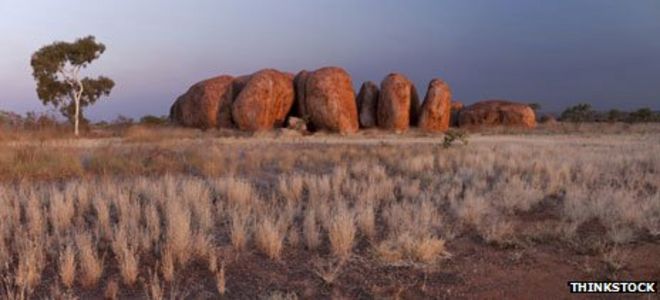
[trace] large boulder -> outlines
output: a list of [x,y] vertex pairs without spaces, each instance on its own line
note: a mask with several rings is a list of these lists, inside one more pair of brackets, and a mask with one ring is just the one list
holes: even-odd
[[447,83],[440,79],[433,79],[430,83],[428,89],[421,111],[419,122],[419,127],[425,131],[434,132],[443,132],[448,130],[450,124],[451,112],[451,103],[452,93]]
[[268,130],[283,124],[293,104],[295,96],[294,94],[293,79],[291,75],[271,69],[267,69],[258,72],[250,76],[233,103],[232,112],[232,116],[235,123],[241,130],[254,131]]
[[359,116],[359,122],[362,128],[369,128],[377,126],[376,120],[376,116],[379,94],[379,89],[377,85],[371,81],[367,81],[362,85],[357,97],[357,104]]
[[182,115],[181,106],[182,98],[180,95],[171,106],[170,109],[169,115],[169,119],[172,123],[182,125]]
[[305,90],[303,103],[305,112],[316,129],[323,129],[344,134],[357,132],[359,128],[358,116],[354,92],[350,75],[343,69],[336,67],[327,67],[315,71],[307,75],[304,81]]
[[184,94],[177,98],[170,110],[170,117],[172,121],[183,126],[200,128],[204,129],[220,127],[223,128],[228,128],[232,127],[231,109],[233,96],[232,87],[233,77],[224,75],[202,81],[194,85]]
[[377,110],[377,122],[379,127],[399,132],[403,132],[407,130],[411,124],[416,124],[418,117],[418,113],[419,101],[416,89],[413,83],[403,75],[394,73],[386,76],[381,85]]
[[489,100],[476,103],[462,109],[459,115],[459,127],[477,127],[482,126],[486,127],[497,126],[506,126],[515,127],[534,128],[536,124],[535,112],[528,105],[524,104],[501,100]]

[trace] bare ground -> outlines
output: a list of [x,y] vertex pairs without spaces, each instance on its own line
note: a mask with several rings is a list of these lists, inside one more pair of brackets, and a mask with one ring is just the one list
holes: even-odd
[[[368,258],[370,254],[356,255],[340,266],[332,257],[319,255],[318,251],[286,251],[281,261],[274,261],[263,255],[255,252],[245,252],[238,255],[228,248],[224,255],[231,258],[226,261],[227,293],[225,299],[252,299],[270,296],[277,292],[294,295],[302,299],[502,299],[569,299],[574,298],[568,291],[567,280],[658,280],[660,276],[660,245],[657,240],[639,242],[619,248],[624,264],[620,269],[616,269],[599,254],[590,253],[578,254],[571,247],[549,244],[533,245],[522,247],[503,248],[485,243],[477,238],[466,236],[449,242],[448,249],[454,256],[434,267],[409,265],[385,266]],[[214,299],[218,297],[215,278],[203,265],[193,265],[178,274],[176,290],[180,296],[192,299]],[[121,299],[144,298],[145,292],[142,287],[136,288],[122,287],[119,295]],[[75,293],[84,298],[102,298],[104,289],[90,291],[79,290]],[[319,264],[324,270],[337,271],[336,278],[330,283],[325,281],[319,273]],[[618,299],[622,296],[607,297],[602,295],[595,298]],[[44,296],[51,292],[42,290]]]

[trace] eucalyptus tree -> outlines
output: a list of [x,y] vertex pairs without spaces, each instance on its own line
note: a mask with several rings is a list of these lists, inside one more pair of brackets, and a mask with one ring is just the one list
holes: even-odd
[[33,69],[33,76],[37,83],[37,93],[44,105],[52,105],[57,109],[74,124],[74,135],[79,136],[79,124],[83,108],[95,103],[102,96],[108,96],[114,86],[114,81],[109,78],[102,76],[95,78],[83,77],[81,73],[91,62],[99,58],[105,50],[105,45],[96,41],[94,35],[78,39],[74,43],[64,42],[55,42],[40,49],[33,54],[31,60],[31,65]]

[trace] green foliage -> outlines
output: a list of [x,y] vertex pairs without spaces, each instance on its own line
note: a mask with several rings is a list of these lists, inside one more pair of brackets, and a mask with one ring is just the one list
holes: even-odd
[[35,130],[40,130],[52,128],[56,128],[60,126],[60,123],[55,116],[47,113],[40,113],[40,114],[33,112],[28,112],[25,117],[22,121],[24,129]]
[[159,126],[166,125],[168,122],[168,117],[166,116],[161,116],[161,117],[150,115],[146,115],[140,119],[140,124],[144,125],[153,126]]
[[449,129],[445,134],[443,142],[443,148],[448,148],[452,146],[456,141],[459,141],[463,143],[463,145],[467,145],[468,143],[468,135],[465,131],[457,129]]
[[82,108],[94,104],[100,97],[109,95],[114,85],[114,81],[102,75],[95,79],[78,77],[80,70],[85,68],[105,51],[105,45],[96,42],[93,36],[77,39],[74,43],[62,42],[57,42],[43,47],[33,54],[31,60],[31,65],[33,69],[33,76],[37,83],[37,95],[44,105],[51,105],[60,110],[62,114],[70,120],[73,120],[75,108],[73,101],[74,95],[78,90],[82,88],[80,103],[82,117]]
[[641,108],[632,112],[622,111],[617,109],[613,109],[603,112],[594,111],[589,104],[579,104],[568,108],[562,113],[561,120],[564,121],[579,123],[584,122],[626,122],[630,123],[653,122],[660,122],[660,112],[655,112],[648,108]]
[[1,111],[0,109],[0,126],[9,126],[11,127],[16,126],[22,123],[23,119],[21,116],[15,113],[8,111]]
[[539,120],[542,124],[543,123],[555,122],[556,120],[554,116],[547,114],[543,114],[545,115],[540,116]]
[[626,118],[626,114],[623,112],[619,110],[615,109],[611,109],[607,114],[607,121],[610,122],[618,122],[622,121]]
[[630,122],[651,122],[655,120],[653,111],[649,108],[641,108],[636,111],[631,113],[630,112],[629,120],[630,118]]
[[595,116],[595,113],[592,108],[590,104],[582,103],[573,106],[568,108],[562,112],[561,116],[561,120],[564,121],[579,123],[593,120]]
[[[70,124],[73,124],[75,119],[75,107],[74,103],[70,103],[65,106],[61,106],[59,109],[60,113],[65,117]],[[91,123],[91,121],[85,117],[82,113],[82,109],[81,111],[81,115],[79,117],[80,124],[81,124],[83,128],[89,127]],[[81,110],[84,105],[83,104],[81,100]]]
[[132,118],[119,114],[116,119],[111,122],[110,125],[115,126],[122,127],[126,127],[130,126],[134,124],[134,120]]

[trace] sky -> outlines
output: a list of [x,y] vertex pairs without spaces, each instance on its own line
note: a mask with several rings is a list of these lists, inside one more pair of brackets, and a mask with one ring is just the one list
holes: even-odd
[[544,111],[560,112],[567,106],[582,102],[590,103],[597,109],[635,109],[641,107],[660,109],[660,0],[565,0],[543,1],[517,0],[247,0],[235,1],[217,0],[181,1],[159,0],[0,0],[0,109],[21,113],[46,110],[37,97],[29,63],[31,54],[41,47],[56,41],[71,41],[90,34],[106,45],[107,51],[84,72],[90,76],[106,75],[117,83],[112,93],[87,110],[86,115],[94,120],[114,120],[119,114],[135,118],[148,114],[165,115],[175,98],[197,81],[222,74],[243,75],[265,68],[274,68],[294,73],[331,65],[341,66],[351,73],[356,90],[366,80],[379,82],[390,72],[403,73],[414,81],[422,96],[432,78],[442,78],[451,86],[454,98],[468,104],[487,99],[507,99],[515,101],[540,103]]

